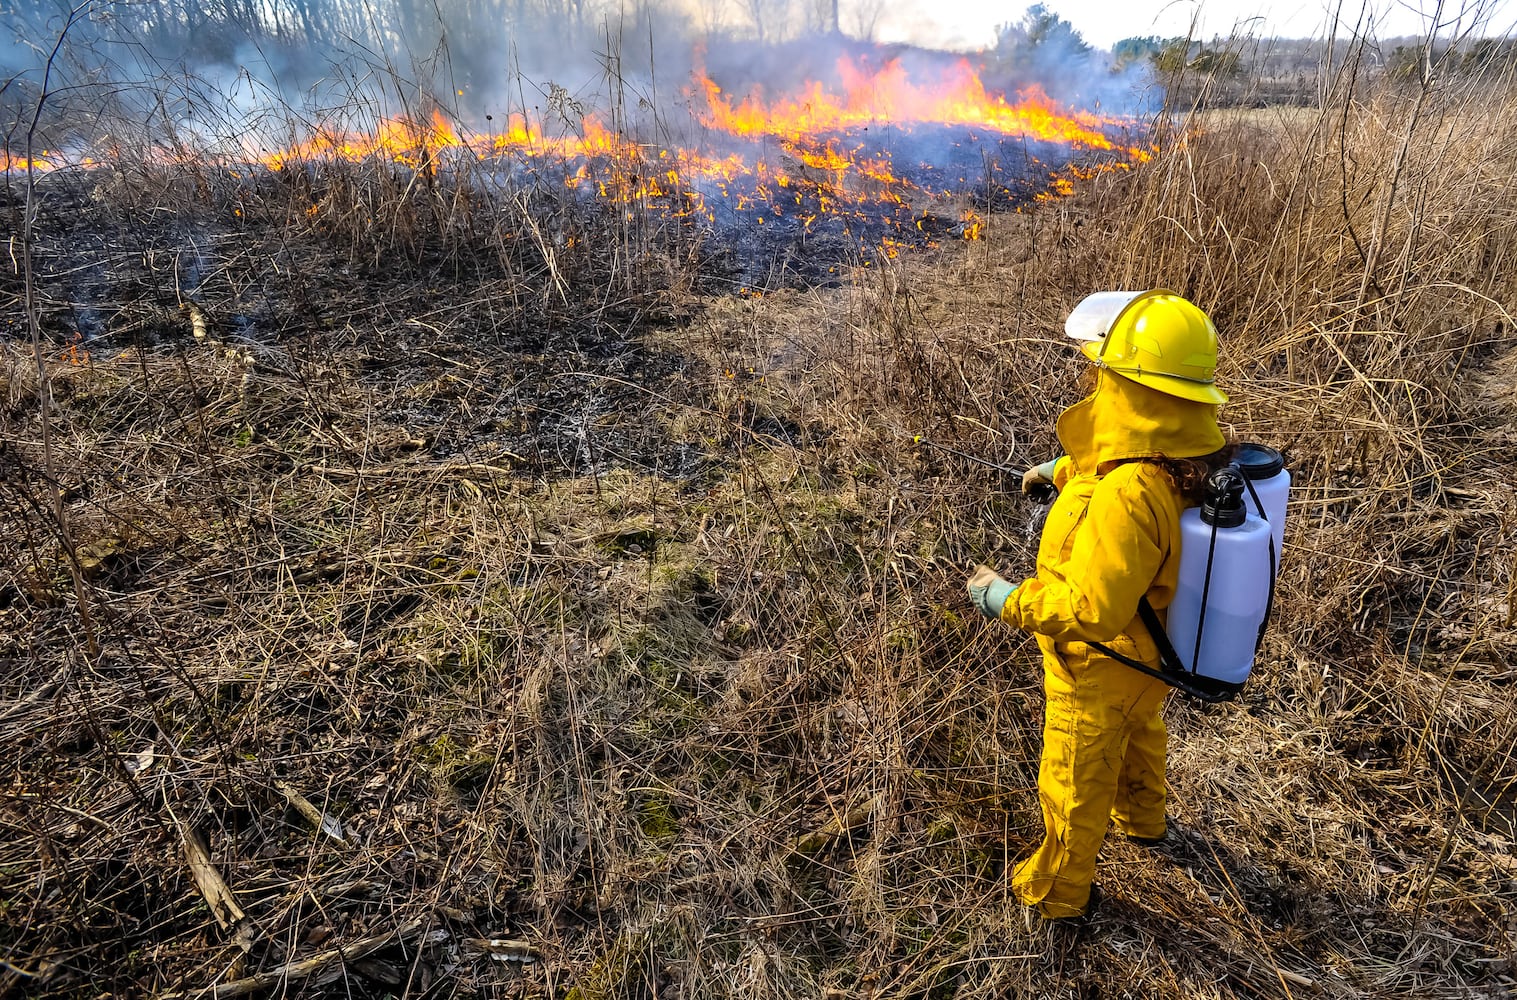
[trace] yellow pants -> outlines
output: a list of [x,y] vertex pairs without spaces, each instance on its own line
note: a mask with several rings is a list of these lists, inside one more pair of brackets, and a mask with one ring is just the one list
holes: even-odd
[[1076,643],[1044,648],[1046,706],[1043,747],[1038,784],[1045,829],[1043,844],[1014,870],[1013,889],[1019,900],[1050,918],[1078,916],[1086,909],[1098,853],[1111,820],[1128,835],[1149,838],[1165,834],[1164,766],[1167,734],[1160,712],[1168,685]]

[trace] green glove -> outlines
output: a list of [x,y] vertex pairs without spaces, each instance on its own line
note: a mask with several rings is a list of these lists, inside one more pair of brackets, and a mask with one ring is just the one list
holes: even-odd
[[1016,588],[1009,582],[984,565],[977,565],[974,573],[967,582],[967,588],[972,602],[982,615],[989,619],[1000,620],[1001,610]]
[[1039,491],[1040,487],[1046,488],[1052,486],[1054,482],[1054,473],[1058,460],[1057,458],[1027,469],[1024,473],[1022,479],[1022,492],[1027,495]]

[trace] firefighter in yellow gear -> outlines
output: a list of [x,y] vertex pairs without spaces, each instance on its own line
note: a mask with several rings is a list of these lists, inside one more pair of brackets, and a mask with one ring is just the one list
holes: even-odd
[[1090,902],[1097,855],[1110,822],[1132,839],[1151,840],[1165,836],[1165,760],[1167,733],[1159,712],[1168,686],[1091,648],[1092,641],[1158,669],[1159,650],[1137,614],[1139,598],[1145,596],[1162,620],[1176,590],[1179,563],[1179,517],[1185,503],[1176,468],[1208,468],[1226,444],[1215,415],[1227,397],[1215,384],[1217,332],[1204,312],[1173,292],[1155,290],[1141,293],[1097,293],[1080,304],[1065,325],[1098,367],[1094,392],[1058,418],[1057,433],[1066,455],[1026,473],[1024,490],[1047,481],[1059,490],[1041,535],[1035,576],[1015,586],[981,565],[969,582],[970,597],[984,614],[1035,633],[1042,656],[1046,702],[1043,748],[1038,783],[1045,833],[1041,845],[1015,868],[1012,887],[1019,899],[1048,919],[1081,917]]

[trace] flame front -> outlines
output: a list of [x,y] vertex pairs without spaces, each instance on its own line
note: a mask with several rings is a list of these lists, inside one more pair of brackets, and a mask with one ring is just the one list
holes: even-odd
[[877,72],[869,73],[847,58],[840,59],[837,70],[847,93],[841,96],[830,94],[818,83],[808,84],[802,96],[765,106],[760,97],[752,94],[735,104],[704,72],[697,77],[710,111],[705,124],[737,135],[770,137],[805,143],[821,134],[886,123],[960,126],[1098,149],[1113,149],[1113,142],[1099,129],[1113,123],[1091,114],[1059,111],[1043,91],[1035,86],[1021,93],[1018,104],[1008,104],[1004,97],[989,94],[967,61],[960,60],[942,84],[928,88],[912,84],[899,60],[892,60]]
[[[789,217],[808,227],[820,216],[841,216],[899,229],[923,229],[920,204],[984,183],[965,166],[950,170],[926,158],[896,166],[900,146],[936,151],[986,140],[1034,140],[1099,158],[1093,164],[1045,172],[1031,198],[1059,197],[1073,191],[1073,181],[1103,170],[1124,169],[1147,158],[1143,150],[1117,144],[1109,135],[1124,123],[1086,112],[1062,110],[1038,87],[1022,91],[1014,104],[988,91],[969,63],[961,60],[931,86],[913,82],[898,59],[872,70],[844,57],[836,66],[837,89],[807,82],[796,94],[767,100],[759,89],[738,98],[726,92],[700,68],[686,92],[695,137],[688,145],[640,143],[587,112],[567,134],[555,134],[519,112],[508,116],[505,131],[464,133],[438,109],[422,120],[400,117],[383,119],[369,132],[323,128],[278,150],[253,153],[251,158],[272,172],[323,161],[387,161],[425,172],[472,160],[501,171],[560,163],[565,186],[614,204],[658,202],[675,215],[703,215],[715,223],[719,211],[745,213],[757,223]],[[50,152],[31,160],[3,156],[6,171],[51,170],[65,163]],[[957,232],[970,240],[984,232],[982,216],[965,210]]]
[[21,155],[13,155],[8,152],[0,153],[0,172],[8,173],[15,172],[26,172],[30,170],[42,172],[55,169],[60,163],[56,155],[50,151],[43,150],[40,154],[30,159]]

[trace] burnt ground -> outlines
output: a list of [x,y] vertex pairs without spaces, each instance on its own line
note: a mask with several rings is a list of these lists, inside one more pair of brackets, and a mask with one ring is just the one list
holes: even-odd
[[[85,175],[42,179],[39,190],[41,209],[33,251],[39,317],[48,356],[112,358],[127,350],[180,356],[208,346],[223,354],[247,354],[254,378],[298,384],[309,366],[338,362],[354,385],[390,402],[371,415],[404,430],[435,458],[464,456],[486,445],[515,454],[525,470],[561,475],[624,464],[688,477],[699,474],[700,458],[688,442],[659,439],[639,417],[652,393],[677,393],[680,379],[703,369],[693,360],[645,344],[646,332],[687,318],[695,300],[683,295],[667,259],[584,283],[529,248],[488,246],[520,239],[520,235],[465,231],[416,237],[398,212],[393,226],[323,218],[321,206],[333,193],[307,182],[266,180],[262,196],[288,196],[293,185],[309,202],[280,206],[306,225],[270,225],[269,204],[241,187],[218,192],[186,179],[160,196],[111,200],[111,192],[128,186],[124,179]],[[7,309],[1,336],[21,345],[29,340],[23,309]],[[310,418],[319,428],[341,418],[313,397]],[[22,275],[11,273],[0,291],[20,305]],[[15,221],[21,198],[15,190],[6,209]],[[439,379],[445,384],[438,392],[417,391]],[[247,429],[255,436],[269,429],[255,423]]]
[[[396,167],[307,164],[251,174],[209,167],[197,172],[120,167],[39,176],[32,253],[43,353],[67,358],[110,357],[124,350],[180,353],[199,345],[246,353],[260,377],[298,379],[301,367],[339,357],[356,384],[396,399],[377,413],[439,459],[466,455],[483,446],[508,451],[530,470],[557,475],[621,466],[694,478],[707,458],[693,441],[659,440],[639,414],[660,394],[688,403],[681,386],[709,375],[704,363],[649,344],[647,333],[686,324],[708,298],[840,285],[853,273],[910,248],[921,252],[965,237],[958,204],[985,212],[1031,204],[1050,177],[1023,144],[1015,150],[1029,175],[944,201],[926,198],[826,214],[822,190],[798,163],[798,183],[782,192],[788,213],[761,198],[736,205],[713,194],[714,222],[655,211],[642,215],[573,199],[546,173],[511,176],[525,187],[519,204]],[[17,305],[0,320],[0,339],[29,342],[19,267],[0,279],[0,293]],[[942,130],[911,141],[967,147],[949,169],[987,169],[977,140]],[[736,417],[734,425],[796,441],[801,430],[757,411]],[[18,232],[26,193],[13,183],[0,210]],[[445,375],[454,388],[417,404],[415,389]]]

